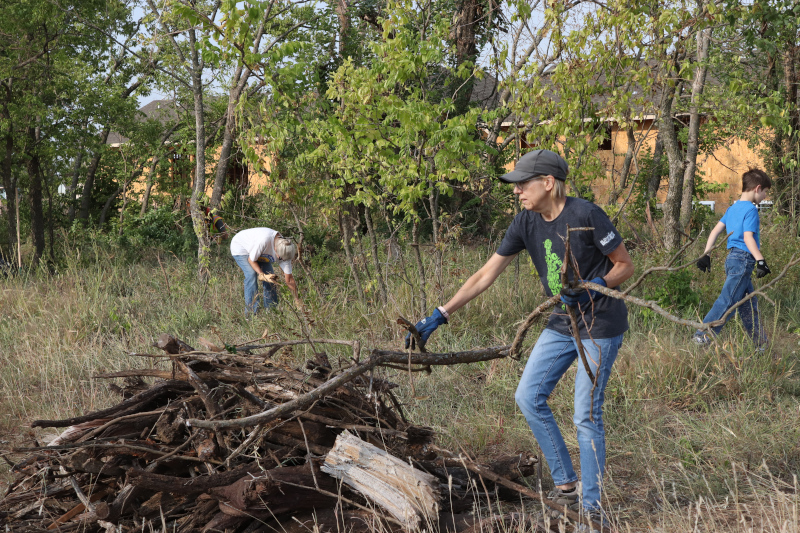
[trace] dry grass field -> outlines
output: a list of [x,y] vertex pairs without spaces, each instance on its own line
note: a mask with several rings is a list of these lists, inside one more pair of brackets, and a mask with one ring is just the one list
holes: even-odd
[[[800,368],[800,268],[795,268],[760,304],[773,344],[764,352],[755,351],[736,322],[727,325],[719,347],[700,351],[689,342],[691,331],[640,309],[630,309],[631,325],[608,388],[604,419],[608,437],[606,508],[621,531],[800,531]],[[108,406],[116,399],[103,380],[92,379],[98,373],[154,364],[149,359],[132,357],[131,352],[152,352],[151,342],[161,333],[169,332],[192,344],[202,337],[223,344],[237,344],[264,337],[287,339],[301,336],[300,325],[285,290],[282,308],[247,321],[242,314],[241,274],[222,246],[212,264],[212,279],[207,287],[196,284],[194,262],[146,251],[135,252],[88,245],[67,251],[67,261],[56,274],[37,272],[0,280],[0,447],[7,464],[14,464],[13,446],[47,440],[48,433],[30,430],[30,421],[39,418],[63,418]],[[502,452],[537,451],[537,445],[512,399],[524,362],[507,359],[480,364],[434,368],[432,374],[413,374],[414,396],[407,372],[383,370],[396,384],[410,420],[434,427],[445,446],[479,458]],[[395,321],[399,315],[415,320],[410,287],[400,274],[401,263],[389,264],[390,303],[359,303],[350,287],[349,273],[342,257],[314,274],[325,295],[316,295],[297,268],[303,300],[314,319],[312,331],[317,338],[360,339],[365,347],[399,347],[403,336]],[[521,258],[518,275],[512,266],[489,291],[457,314],[431,338],[431,351],[452,351],[511,343],[518,324],[541,298],[541,290],[526,258]],[[453,246],[443,252],[440,277],[429,282],[428,304],[441,303],[494,251],[494,244],[467,247]],[[699,296],[700,306],[675,311],[691,318],[708,310],[722,284],[723,249],[716,251],[713,274],[704,276],[692,268],[683,288]],[[555,390],[550,402],[576,459],[577,444],[571,420],[574,369]],[[765,234],[765,254],[776,273],[798,248],[796,241],[785,243],[779,228]],[[638,271],[665,260],[657,252],[641,248],[632,252]],[[301,346],[278,356],[299,364],[309,353]],[[670,284],[658,273],[645,285],[652,291]],[[550,484],[546,466],[543,479],[527,481],[546,490]],[[541,324],[528,334],[527,346],[535,340]],[[332,361],[347,354],[332,349]],[[9,480],[7,465],[0,479]]]

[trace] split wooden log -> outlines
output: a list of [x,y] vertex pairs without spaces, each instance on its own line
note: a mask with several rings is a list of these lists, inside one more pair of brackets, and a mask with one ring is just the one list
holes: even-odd
[[333,448],[328,454],[321,470],[342,481],[386,510],[408,530],[418,529],[423,520],[434,522],[437,518],[440,498],[438,480],[433,476],[414,468],[409,464],[362,440],[348,431],[344,431],[339,435]]

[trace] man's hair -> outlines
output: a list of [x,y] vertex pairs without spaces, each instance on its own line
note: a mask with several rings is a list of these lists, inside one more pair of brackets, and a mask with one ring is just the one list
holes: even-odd
[[553,188],[551,191],[551,198],[554,200],[563,199],[566,195],[566,187],[565,182],[559,179],[555,179]]
[[745,192],[753,190],[760,185],[762,190],[771,188],[772,182],[768,175],[761,169],[751,167],[747,171],[742,174],[742,192]]
[[293,261],[297,256],[297,245],[290,240],[282,237],[276,237],[274,243],[274,249],[277,256],[284,260]]

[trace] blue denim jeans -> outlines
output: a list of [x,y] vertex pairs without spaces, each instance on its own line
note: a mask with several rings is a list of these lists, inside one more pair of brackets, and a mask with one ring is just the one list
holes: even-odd
[[[258,275],[249,263],[247,255],[232,256],[244,274],[244,286],[245,314],[255,314],[258,310],[259,306],[258,297]],[[278,304],[278,297],[277,286],[270,283],[262,282],[264,306],[267,309]],[[271,262],[260,262],[261,270],[266,274],[273,274],[273,268]]]
[[[575,339],[545,328],[534,346],[515,394],[515,399],[527,421],[547,461],[555,485],[564,485],[578,480],[564,440],[547,402],[549,396],[562,377],[579,356]],[[577,429],[582,483],[582,506],[588,510],[598,510],[601,506],[601,489],[605,466],[605,433],[602,418],[605,388],[624,336],[620,335],[612,338],[584,340],[583,343],[592,372],[599,376],[592,400],[591,399],[593,385],[582,362],[578,361],[575,383],[574,410],[573,421]],[[593,415],[593,422],[590,417],[590,411]]]
[[[752,280],[752,274],[756,261],[750,253],[737,248],[731,248],[725,263],[726,279],[719,296],[703,320],[706,323],[720,319],[732,306],[746,296],[754,291]],[[753,297],[751,300],[739,307],[737,311],[748,334],[755,343],[759,345],[767,341],[759,320],[757,297]],[[716,336],[722,329],[724,324],[711,329]],[[701,335],[704,333],[699,331],[695,334]],[[726,321],[730,319],[732,313]]]

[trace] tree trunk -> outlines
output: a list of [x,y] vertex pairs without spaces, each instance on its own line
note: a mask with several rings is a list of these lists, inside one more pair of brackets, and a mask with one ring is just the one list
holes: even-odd
[[98,224],[99,227],[102,227],[105,223],[107,219],[108,212],[111,206],[118,195],[122,192],[123,188],[124,187],[120,186],[109,196],[104,205],[101,212]]
[[609,197],[609,204],[613,205],[617,203],[620,193],[626,189],[635,150],[636,142],[633,127],[629,126],[627,129],[627,149],[621,172],[619,187],[613,187]]
[[34,254],[33,263],[37,264],[41,258],[45,249],[45,234],[42,199],[41,164],[37,148],[40,135],[40,131],[38,127],[28,127],[27,165],[27,169],[29,177],[29,193],[31,213],[31,219],[33,242],[35,250]]
[[84,156],[83,143],[81,143],[78,148],[78,152],[75,158],[71,183],[67,191],[68,203],[69,203],[68,212],[68,220],[70,221],[74,220],[75,214],[75,207],[77,189],[80,178],[80,171]]
[[[55,261],[54,244],[55,240],[54,235],[54,220],[52,190],[51,184],[42,173],[41,180],[47,193],[48,205],[48,219],[47,223],[49,246],[49,254],[51,263]],[[41,166],[40,171],[41,173]]]
[[661,164],[663,153],[663,137],[659,128],[656,139],[652,160],[651,174],[648,180],[646,195],[648,200],[657,197],[661,182]]
[[210,241],[205,216],[200,207],[199,200],[205,190],[205,128],[203,110],[203,82],[202,78],[203,66],[199,57],[195,29],[190,29],[189,34],[191,57],[191,69],[196,133],[195,146],[195,179],[190,204],[194,230],[198,240],[198,281],[204,284],[209,280],[210,253]]
[[[79,218],[87,222],[89,217],[89,210],[91,206],[91,197],[93,190],[96,173],[105,148],[110,131],[110,126],[105,126],[100,136],[98,149],[93,157],[88,169],[86,179],[84,183],[83,195],[81,199],[81,208],[79,214]],[[146,76],[142,75],[122,92],[120,96],[124,99],[128,98],[145,80]],[[110,75],[106,79],[106,83],[111,79]],[[159,61],[157,59],[153,65]],[[74,219],[70,219],[71,224]]]
[[414,251],[414,255],[416,260],[419,274],[419,287],[421,303],[420,314],[422,316],[427,316],[427,300],[425,288],[426,278],[424,266],[421,255],[419,239],[419,225],[418,221],[414,221],[412,228],[412,246]]
[[349,39],[348,35],[351,27],[349,10],[349,6],[347,0],[336,0],[335,11],[339,21],[339,47],[338,52],[340,58],[344,58],[346,54],[346,49],[349,43]]
[[[797,160],[800,155],[800,105],[798,101],[798,86],[800,82],[796,63],[798,47],[793,40],[786,41],[783,58],[784,85],[786,90],[786,107],[789,111],[791,132],[784,140],[786,146],[783,152],[789,154],[793,154],[792,158]],[[796,167],[790,167],[782,164],[783,171],[776,181],[776,189],[780,192],[779,196],[783,198],[782,210],[795,218],[800,204],[800,195],[798,195],[798,171]]]
[[[452,30],[452,36],[456,46],[456,59],[454,67],[455,72],[465,61],[475,61],[478,54],[476,39],[476,33],[483,19],[487,16],[491,24],[493,0],[489,1],[489,13],[485,10],[486,3],[481,0],[464,0],[458,4],[458,7],[453,17],[454,23]],[[456,77],[448,87],[447,97],[453,97],[454,115],[464,114],[468,108],[474,86],[474,76],[466,80]]]
[[677,134],[673,118],[673,107],[676,95],[679,91],[668,81],[664,81],[664,93],[661,104],[659,129],[662,134],[664,148],[668,158],[669,168],[669,180],[667,196],[663,205],[665,233],[665,243],[668,249],[676,249],[680,243],[681,233],[679,226],[680,220],[680,211],[683,186],[684,166],[684,161],[678,141]]
[[699,150],[699,130],[701,118],[699,108],[706,79],[707,67],[712,30],[708,28],[699,32],[697,36],[697,64],[693,82],[690,109],[690,116],[683,182],[682,201],[680,216],[680,226],[685,229],[690,225],[692,216],[692,201],[694,192],[697,157]]
[[359,300],[363,305],[365,302],[365,297],[364,293],[354,259],[351,247],[350,229],[348,226],[346,218],[342,215],[342,211],[340,209],[338,216],[339,225],[343,240],[343,246],[345,251],[346,259],[351,270],[354,279]]
[[107,127],[102,130],[99,142],[100,145],[91,160],[84,183],[81,201],[81,206],[78,218],[88,223],[89,212],[91,205],[91,198],[93,190],[95,177],[101,160],[110,131],[111,130]]
[[6,193],[6,199],[9,247],[11,247],[16,240],[16,219],[15,215],[16,207],[16,200],[14,194],[16,187],[16,181],[13,175],[13,159],[14,149],[13,134],[9,117],[7,124],[8,124],[8,131],[5,137],[5,151],[2,170],[2,174],[3,186]]
[[439,193],[434,184],[430,183],[431,189],[429,193],[429,203],[431,211],[432,229],[432,234],[433,244],[436,245],[439,241],[439,228],[438,209]]
[[140,216],[144,216],[147,210],[152,189],[160,158],[160,152],[157,152],[152,158],[147,178],[146,185],[143,195],[141,208],[140,212]]
[[372,250],[373,262],[376,272],[376,280],[378,284],[380,297],[383,304],[387,303],[388,299],[388,295],[387,290],[383,276],[383,272],[381,267],[377,239],[372,220],[370,209],[365,206],[364,213]]

